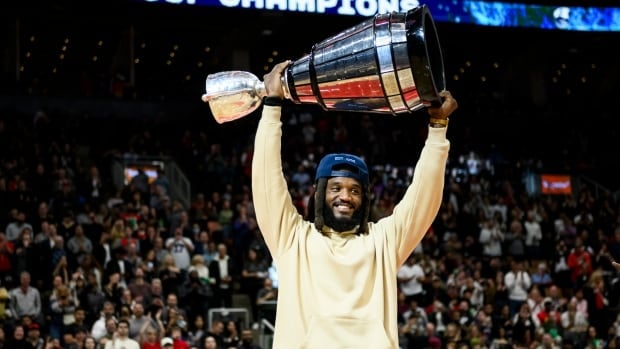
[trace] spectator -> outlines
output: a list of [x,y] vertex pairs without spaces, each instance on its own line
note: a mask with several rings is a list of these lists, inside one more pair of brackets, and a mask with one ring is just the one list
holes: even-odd
[[224,348],[237,348],[241,343],[240,333],[239,332],[237,323],[233,320],[226,321],[224,334],[223,339],[224,344]]
[[202,282],[198,274],[198,271],[194,269],[189,274],[186,281],[181,285],[179,287],[179,293],[180,297],[183,301],[183,309],[185,309],[189,319],[193,319],[195,316],[208,314],[209,304],[213,302],[213,297],[214,295],[211,287],[207,284]]
[[[83,349],[98,349],[96,340],[91,335],[87,335],[83,342]],[[148,348],[144,348],[142,349],[146,349]]]
[[184,236],[182,228],[179,227],[174,230],[174,236],[169,238],[165,242],[165,246],[174,259],[176,267],[186,272],[190,265],[191,260],[191,256],[194,250],[194,245],[192,241],[189,237]]
[[184,282],[185,276],[185,272],[176,266],[175,258],[170,254],[165,256],[160,269],[158,273],[158,279],[161,280],[162,290],[163,296],[166,297],[171,294],[178,292],[178,287]]
[[[237,345],[237,349],[261,349],[261,347],[255,344],[254,343],[254,336],[251,330],[247,329],[244,329],[241,334],[241,340],[238,346]],[[207,347],[205,342],[205,349],[209,349],[209,347]]]
[[38,289],[30,285],[31,279],[29,272],[22,272],[20,275],[20,285],[9,292],[9,302],[12,315],[14,319],[21,319],[26,316],[39,323],[43,323],[44,315],[42,311],[41,295]]
[[583,240],[578,236],[575,240],[575,245],[567,257],[567,265],[570,271],[571,281],[574,287],[577,288],[584,286],[585,282],[589,277],[593,270],[591,254],[585,249]]
[[178,326],[173,326],[171,330],[170,335],[173,340],[173,349],[188,349],[190,348],[189,344],[183,337],[183,328]]
[[68,256],[69,264],[73,267],[80,265],[85,255],[90,255],[93,251],[93,243],[85,234],[83,226],[79,223],[74,230],[74,235],[68,239],[67,244]]
[[7,349],[30,349],[32,348],[26,339],[24,326],[20,324],[16,324],[13,328],[12,334],[7,339],[5,344]]
[[[187,319],[187,315],[186,310],[179,306],[178,298],[176,293],[169,293],[166,298],[166,302],[162,310],[161,318],[163,323],[169,326],[176,324],[176,321],[173,321],[172,313],[174,312],[175,316],[179,316],[180,318]],[[181,328],[185,328],[188,325],[182,326],[179,325]]]
[[164,337],[161,341],[161,349],[172,349],[173,347],[174,341],[172,338],[168,337]]
[[26,221],[26,213],[22,211],[18,211],[13,221],[8,224],[5,229],[6,239],[14,244],[18,240],[23,229],[29,229],[32,233],[34,230],[30,223]]
[[[213,320],[210,327],[207,332],[206,337],[210,337],[214,338],[216,343],[217,343],[217,348],[223,348],[224,343],[223,340],[224,335],[225,325],[223,321],[218,319],[214,319],[216,320]],[[205,341],[206,343],[206,338]]]
[[547,264],[543,262],[538,263],[536,272],[531,275],[532,284],[540,289],[544,289],[551,285],[553,282],[551,275],[548,271]]
[[157,328],[158,326],[149,315],[145,314],[144,306],[141,302],[137,302],[133,304],[132,313],[129,319],[129,337],[135,339],[136,341],[140,341],[142,332],[145,327]]
[[103,305],[100,316],[93,324],[92,328],[90,332],[91,334],[97,342],[97,343],[101,343],[101,339],[109,332],[107,328],[108,324],[108,320],[113,320],[115,326],[116,322],[115,304],[110,301],[106,301]]
[[419,257],[412,253],[407,260],[399,269],[397,274],[397,278],[400,288],[405,295],[405,300],[408,304],[412,300],[416,300],[417,304],[423,304],[424,298],[423,300],[424,292],[423,285],[426,279],[424,271],[418,262]]
[[215,294],[214,307],[232,307],[233,283],[233,276],[235,272],[235,268],[229,255],[227,247],[224,243],[220,243],[217,247],[218,255],[211,263],[209,266],[210,276],[215,278]]
[[13,266],[13,261],[15,250],[15,246],[11,241],[7,240],[4,232],[0,230],[0,283],[11,288],[14,283]]
[[486,258],[498,257],[502,255],[502,244],[504,240],[504,234],[499,227],[495,219],[492,217],[485,220],[479,234],[479,241],[482,246],[483,250],[482,249],[483,256],[488,257]]
[[127,288],[130,291],[133,298],[141,300],[141,302],[150,302],[151,298],[151,285],[145,280],[143,267],[140,266],[135,269],[134,277],[130,281]]
[[45,345],[45,340],[41,336],[41,331],[40,326],[37,322],[32,322],[26,326],[27,335],[26,336],[26,341],[30,344],[31,348],[36,349],[43,349],[44,343]]
[[104,349],[141,349],[137,341],[129,337],[130,325],[127,320],[120,320],[117,326],[117,330],[113,338],[106,342]]
[[13,274],[18,276],[21,272],[26,271],[31,273],[36,270],[39,266],[36,261],[38,259],[36,247],[33,241],[33,233],[27,228],[22,230],[19,240],[14,245],[14,261]]
[[221,348],[218,344],[218,343],[215,337],[211,335],[208,335],[204,337],[204,346],[200,348],[203,349],[217,349]]
[[205,317],[199,314],[194,317],[193,321],[190,325],[189,330],[187,335],[188,341],[191,347],[200,348],[202,344],[203,339],[206,335],[205,321]]
[[[528,272],[524,268],[522,261],[512,261],[511,265],[511,269],[505,276],[504,280],[508,293],[508,300],[510,308],[510,315],[516,315],[522,307],[522,304],[526,302],[528,295],[528,291],[531,286],[531,278]],[[528,307],[528,313],[530,311]]]
[[530,311],[529,307],[527,303],[521,303],[520,307],[517,313],[513,315],[512,324],[512,336],[513,344],[521,346],[529,346],[535,339],[535,331],[536,327]]
[[577,300],[571,300],[568,304],[566,310],[560,314],[563,337],[563,342],[572,344],[574,348],[584,347],[584,342],[589,323],[587,319],[587,316],[577,310]]
[[51,317],[49,323],[49,331],[51,336],[57,339],[61,339],[66,327],[75,321],[74,314],[77,305],[77,301],[70,292],[69,288],[64,283],[60,277],[54,277],[54,288],[49,300],[51,312]]
[[[157,330],[147,325],[141,331],[139,343],[142,349],[162,349],[163,347],[160,342],[160,336],[158,336]],[[161,339],[163,342],[163,337]]]
[[252,319],[257,323],[258,315],[258,310],[256,302],[258,292],[263,286],[265,278],[268,276],[268,272],[269,264],[265,256],[259,255],[258,251],[252,248],[246,251],[246,257],[243,262],[243,267],[241,273],[241,283],[242,291],[246,294],[251,305],[251,311]]
[[535,211],[529,210],[526,215],[526,219],[524,223],[523,223],[525,231],[525,243],[526,251],[530,259],[538,260],[542,258],[540,248],[543,237],[542,228],[540,224],[537,219]]
[[265,278],[263,286],[257,293],[256,302],[258,311],[258,315],[255,321],[259,321],[262,319],[267,319],[270,323],[275,324],[275,306],[277,302],[278,290],[273,284],[273,280],[270,278]]

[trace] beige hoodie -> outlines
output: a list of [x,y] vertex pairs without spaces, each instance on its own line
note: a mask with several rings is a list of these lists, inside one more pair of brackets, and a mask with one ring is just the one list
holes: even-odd
[[252,169],[252,190],[258,224],[277,267],[279,283],[279,291],[273,349],[398,349],[397,308],[397,271],[421,240],[435,218],[442,200],[446,162],[450,145],[446,137],[446,128],[429,128],[428,138],[416,166],[412,183],[401,201],[395,208],[392,215],[369,225],[368,234],[359,236],[352,233],[318,232],[312,223],[303,219],[296,209],[289,194],[281,163],[281,135],[280,107],[264,106],[256,135]]

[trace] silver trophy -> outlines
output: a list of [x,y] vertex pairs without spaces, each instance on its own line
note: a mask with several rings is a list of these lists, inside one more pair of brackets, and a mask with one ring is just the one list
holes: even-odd
[[[318,104],[325,110],[334,110],[398,115],[412,112],[424,107],[441,104],[440,91],[445,89],[445,80],[442,51],[433,19],[425,4],[403,13],[397,12],[376,15],[372,18],[314,45],[310,53],[295,61],[287,67],[282,77],[282,86],[286,98],[298,104]],[[208,75],[206,81],[206,92],[201,99],[208,103],[215,119],[220,124],[244,117],[258,108],[266,95],[265,84],[251,73],[242,71],[226,71]]]

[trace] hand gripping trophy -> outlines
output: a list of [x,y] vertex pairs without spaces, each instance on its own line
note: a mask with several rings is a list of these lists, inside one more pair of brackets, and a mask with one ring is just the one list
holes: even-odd
[[[442,52],[433,18],[425,4],[403,13],[397,12],[380,14],[314,45],[310,53],[292,63],[282,76],[282,85],[286,98],[298,104],[318,104],[325,110],[335,110],[398,115],[412,112],[427,106],[442,104],[439,92],[445,89],[445,79]],[[220,124],[244,117],[258,108],[266,94],[264,83],[251,73],[243,71],[226,71],[208,75],[206,82],[206,92],[201,99],[208,103],[215,119]]]

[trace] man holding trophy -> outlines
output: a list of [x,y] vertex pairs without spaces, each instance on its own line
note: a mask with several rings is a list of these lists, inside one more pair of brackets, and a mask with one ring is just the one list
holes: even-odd
[[413,180],[402,199],[393,210],[393,214],[375,223],[368,221],[370,204],[369,172],[364,160],[354,154],[328,154],[320,162],[316,170],[314,200],[308,205],[313,217],[307,220],[299,214],[290,197],[283,171],[281,155],[281,107],[285,94],[282,85],[282,76],[292,61],[285,61],[275,66],[264,78],[266,96],[256,135],[252,171],[252,190],[258,224],[277,267],[279,279],[279,295],[273,349],[302,349],[358,348],[398,349],[397,311],[397,271],[419,243],[435,218],[442,200],[446,165],[450,144],[446,137],[448,118],[457,108],[457,102],[448,91],[440,91],[441,104],[427,109],[430,115],[427,139],[416,165]]

